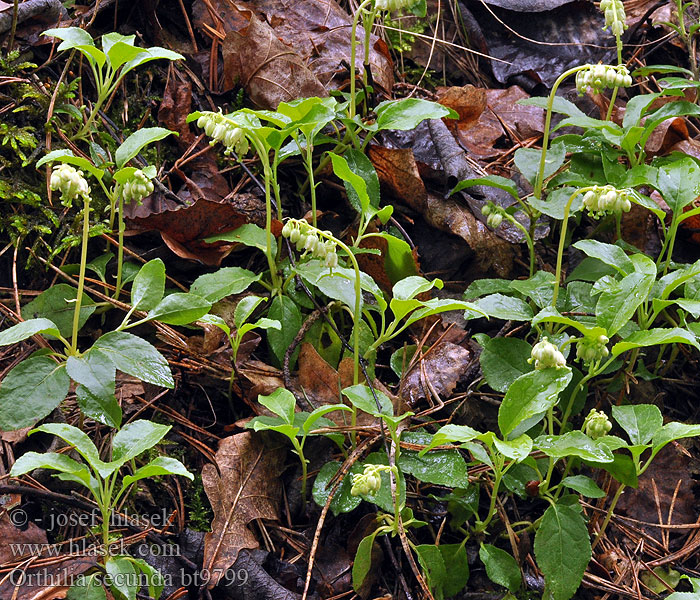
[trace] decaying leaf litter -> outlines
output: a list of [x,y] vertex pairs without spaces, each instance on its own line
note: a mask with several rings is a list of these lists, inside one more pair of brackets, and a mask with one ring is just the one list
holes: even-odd
[[[539,499],[538,461],[549,453],[510,442],[507,464],[534,459],[504,477],[500,495],[484,447],[466,438],[432,438],[444,424],[490,432],[505,431],[501,410],[513,380],[537,371],[525,360],[537,338],[528,333],[543,288],[530,283],[553,280],[561,224],[545,215],[531,225],[521,211],[494,228],[483,207],[515,208],[517,201],[503,186],[475,185],[451,194],[458,182],[496,175],[511,179],[520,198],[533,193],[515,152],[540,148],[546,127],[543,104],[517,102],[548,93],[561,73],[584,63],[615,63],[616,45],[601,8],[592,2],[558,0],[429,2],[424,15],[387,13],[369,38],[368,68],[363,64],[362,27],[358,28],[357,82],[370,107],[397,97],[439,102],[457,118],[427,119],[410,128],[380,131],[365,148],[345,154],[371,196],[394,208],[391,218],[357,222],[359,193],[323,154],[337,147],[329,127],[313,149],[318,213],[312,215],[303,144],[281,164],[278,178],[281,209],[268,227],[279,246],[287,293],[255,305],[249,324],[263,314],[281,327],[258,322],[232,344],[217,319],[149,321],[135,329],[165,356],[174,378],[172,391],[118,369],[114,394],[127,423],[145,418],[172,426],[159,454],[178,457],[197,478],[145,480],[124,498],[114,535],[164,576],[163,598],[338,598],[501,597],[506,593],[562,598],[572,595],[548,578],[558,570],[556,554],[537,550],[562,539],[553,521],[571,524],[571,548],[593,547],[577,597],[654,598],[688,590],[699,573],[696,494],[697,450],[692,439],[666,444],[642,475],[616,481],[579,449],[575,476],[568,465],[554,476],[570,479],[571,505]],[[258,154],[226,159],[187,115],[198,111],[275,110],[300,98],[328,98],[349,90],[350,35],[356,3],[206,0],[124,6],[107,0],[87,5],[30,0],[0,4],[0,31],[6,36],[0,72],[0,195],[3,201],[3,329],[49,313],[70,328],[73,311],[67,290],[76,285],[81,223],[79,207],[64,207],[37,160],[53,149],[66,148],[98,165],[112,161],[115,148],[138,129],[160,126],[176,133],[136,157],[134,165],[159,165],[154,192],[125,207],[125,285],[149,262],[160,258],[167,267],[167,288],[179,292],[206,290],[224,327],[241,332],[244,298],[273,295],[262,284],[264,238],[247,235],[266,228],[265,184]],[[93,598],[94,589],[68,590],[79,573],[91,577],[103,567],[89,545],[100,543],[80,515],[95,510],[73,485],[37,468],[21,480],[7,479],[14,461],[27,451],[67,451],[69,447],[24,428],[3,433],[2,598]],[[301,258],[284,239],[281,216],[317,222],[347,245],[365,224],[367,232],[392,236],[365,238],[356,250],[359,267],[389,300],[402,277],[441,278],[444,289],[422,289],[410,302],[499,296],[488,321],[461,309],[420,319],[362,363],[361,384],[353,370],[353,339],[366,351],[375,333],[368,324],[353,338],[351,307],[318,276],[294,270]],[[595,438],[583,417],[592,409],[656,404],[666,422],[697,423],[694,383],[697,349],[677,343],[671,355],[651,355],[616,380],[589,386],[584,410],[572,426]],[[160,46],[184,56],[184,60],[155,62],[125,78],[103,106],[90,144],[80,144],[61,128],[82,104],[94,103],[95,82],[86,57],[57,52],[55,41],[40,32],[59,25],[85,28],[96,40],[104,33],[135,34],[138,47]],[[625,2],[624,63],[630,71],[652,64],[681,66],[693,77],[693,53],[670,25],[680,22],[675,3]],[[103,201],[92,227],[83,340],[98,340],[117,325],[134,302],[133,291],[114,298],[114,263],[119,240],[99,219],[109,212]],[[673,109],[646,140],[645,158],[661,166],[676,152],[697,158],[697,112]],[[626,253],[663,254],[665,234],[658,218],[637,203],[618,223]],[[72,385],[67,398],[46,420],[80,426],[106,455],[113,429],[84,413],[80,392]],[[298,427],[318,407],[351,403],[361,407],[353,424],[341,409],[319,416],[302,449],[310,480],[305,494],[300,462],[282,427]],[[658,92],[661,74],[650,73],[617,94],[611,120],[621,126],[633,97]],[[2,377],[39,349],[55,346],[55,335],[2,346]],[[578,95],[571,78],[558,93],[593,119],[605,119],[610,93]],[[673,261],[692,264],[698,257],[693,217],[681,223]],[[585,217],[568,224],[582,238],[614,242],[614,224]],[[592,314],[591,305],[568,288],[564,317]],[[350,490],[370,465],[377,466],[378,487],[353,496]],[[695,101],[697,85],[653,100],[654,106]],[[673,212],[663,189],[640,186],[659,211]],[[519,223],[533,233],[537,275],[528,279],[528,249]],[[567,275],[584,263],[583,246],[566,249]],[[69,285],[56,291],[59,309],[40,293],[54,283]],[[586,179],[586,163],[568,148],[579,181]],[[616,157],[605,164],[606,174],[631,165]],[[411,414],[392,431],[385,414]],[[614,435],[631,432],[621,410]],[[340,392],[365,383],[366,398]],[[644,440],[645,422],[635,428],[640,457]],[[404,506],[397,527],[391,520],[396,501]],[[167,516],[145,523],[136,514]],[[245,427],[256,414],[264,427]],[[377,115],[360,109],[366,125]],[[608,522],[611,499],[621,498]],[[478,513],[495,517],[487,528]],[[448,443],[466,443],[460,455]],[[694,4],[684,16],[697,21]],[[589,281],[611,276],[598,270]]]

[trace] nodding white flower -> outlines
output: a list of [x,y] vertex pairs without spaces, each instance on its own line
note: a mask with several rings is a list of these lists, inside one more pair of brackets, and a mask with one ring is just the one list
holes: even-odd
[[313,257],[324,261],[325,266],[331,269],[338,267],[337,246],[335,240],[329,239],[332,235],[330,231],[321,231],[313,227],[303,220],[290,219],[284,225],[281,234],[292,242],[296,244],[297,251],[309,254]]
[[631,191],[627,189],[618,190],[612,186],[609,185],[605,186],[596,186],[585,194],[583,198],[583,205],[592,217],[598,218],[607,214],[619,214],[623,212],[629,212],[631,209],[631,203],[629,197]]
[[222,143],[225,147],[224,154],[228,155],[234,152],[240,156],[246,155],[249,149],[249,144],[245,135],[245,131],[234,122],[226,117],[222,113],[209,111],[201,114],[197,121],[197,126],[204,129],[206,135],[212,138],[211,145]]
[[87,198],[91,191],[81,170],[76,169],[67,163],[62,163],[54,167],[50,180],[50,188],[55,191],[61,191],[63,204],[68,204],[77,197],[80,196]]
[[152,194],[154,190],[154,184],[142,170],[136,169],[130,179],[125,182],[122,188],[122,194],[124,201],[128,203],[133,202],[141,203],[143,199]]
[[493,229],[497,229],[500,225],[504,217],[504,212],[502,208],[490,202],[481,208],[482,214],[487,217],[487,225]]
[[576,87],[579,95],[583,95],[589,90],[593,93],[600,93],[604,88],[623,87],[628,87],[632,85],[633,81],[631,76],[625,65],[605,65],[599,64],[593,65],[588,65],[576,73]]
[[545,337],[532,348],[531,357],[528,362],[533,363],[536,370],[541,370],[553,367],[560,368],[566,366],[566,360],[560,350]]
[[618,37],[627,29],[625,9],[622,0],[601,0],[600,5],[600,10],[605,14],[605,24],[604,29],[610,27],[612,34]]
[[402,9],[407,9],[413,6],[416,2],[416,0],[375,0],[374,5],[375,9],[384,11],[391,12]]
[[609,341],[608,337],[604,335],[600,335],[595,338],[586,337],[577,341],[577,359],[581,361],[587,366],[593,363],[601,360],[609,355],[609,351],[606,345]]
[[604,412],[591,409],[591,410],[585,419],[582,428],[584,433],[594,440],[604,436],[612,429],[612,424]]
[[369,494],[377,492],[381,487],[381,472],[390,470],[390,466],[369,464],[365,466],[362,474],[354,474],[352,482],[351,495],[356,496]]

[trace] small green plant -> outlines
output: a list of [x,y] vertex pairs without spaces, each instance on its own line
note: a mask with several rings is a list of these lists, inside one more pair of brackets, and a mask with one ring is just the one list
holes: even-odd
[[[45,424],[29,433],[42,432],[59,437],[81,456],[84,462],[79,462],[64,454],[27,452],[16,461],[10,473],[11,477],[18,477],[37,469],[46,469],[58,472],[57,478],[79,484],[87,489],[97,505],[101,515],[101,563],[110,583],[111,592],[118,598],[134,599],[140,587],[136,574],[140,572],[147,577],[149,593],[153,598],[159,598],[163,589],[162,577],[158,571],[143,560],[126,555],[111,553],[110,546],[117,540],[111,535],[110,526],[115,508],[134,483],[143,479],[164,475],[177,475],[193,479],[193,475],[177,459],[161,456],[136,469],[134,459],[160,442],[171,427],[144,420],[138,420],[130,423],[117,432],[112,441],[109,461],[101,460],[97,448],[85,433],[70,425],[57,423]],[[95,578],[83,580],[81,587],[92,587],[92,598],[106,599],[105,591]],[[132,473],[120,478],[120,469],[128,463],[132,465]]]
[[43,35],[55,37],[63,41],[58,47],[58,52],[74,49],[84,56],[91,68],[97,93],[97,98],[90,113],[73,138],[80,139],[89,134],[98,112],[127,74],[134,69],[148,62],[159,59],[174,60],[184,59],[182,55],[160,47],[140,48],[135,46],[135,35],[124,36],[115,32],[102,35],[102,50],[98,49],[89,33],[78,27],[48,29]]
[[308,461],[304,454],[304,446],[308,435],[314,435],[313,430],[320,427],[335,427],[334,423],[323,416],[333,411],[350,411],[350,408],[342,404],[325,405],[317,408],[310,413],[306,412],[296,412],[296,399],[290,391],[280,387],[268,396],[259,395],[258,402],[276,416],[258,416],[247,423],[245,427],[258,431],[274,431],[285,436],[291,441],[294,453],[298,456],[301,464],[302,474],[301,496],[306,501],[307,477]]

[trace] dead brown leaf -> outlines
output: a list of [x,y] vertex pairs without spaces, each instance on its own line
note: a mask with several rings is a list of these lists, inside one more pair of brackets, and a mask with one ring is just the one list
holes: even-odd
[[264,442],[263,435],[251,432],[243,432],[221,440],[216,456],[216,466],[208,463],[202,470],[202,482],[214,513],[212,532],[205,535],[204,568],[214,575],[209,587],[215,586],[229,567],[234,564],[242,548],[252,549],[260,547],[257,538],[248,525],[255,519],[277,520],[278,516],[281,487],[279,478],[284,460],[285,450],[282,446],[272,447]]
[[446,124],[452,133],[463,132],[467,131],[476,125],[486,107],[487,101],[487,92],[482,88],[476,88],[471,85],[467,85],[460,87],[438,88],[437,93],[438,99],[441,104],[456,111],[459,116],[459,119],[446,119]]
[[419,212],[426,202],[427,193],[416,162],[413,152],[410,148],[397,149],[378,146],[369,146],[368,155],[377,172],[383,192],[387,191],[393,196]]
[[414,407],[419,400],[432,397],[430,387],[441,399],[446,399],[451,395],[460,379],[468,369],[473,356],[471,352],[463,347],[449,342],[440,342],[429,350],[424,358],[420,360],[411,368],[403,379],[400,389],[400,394],[403,399],[410,407]]

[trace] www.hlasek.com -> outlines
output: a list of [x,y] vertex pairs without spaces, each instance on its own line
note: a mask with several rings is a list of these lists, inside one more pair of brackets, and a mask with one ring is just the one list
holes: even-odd
[[101,545],[96,544],[87,539],[74,540],[70,539],[64,542],[51,544],[45,543],[8,543],[12,556],[19,559],[30,556],[42,557],[46,558],[56,556],[70,554],[78,556],[102,556],[106,554],[110,556],[119,556],[129,554],[138,558],[145,558],[150,556],[169,557],[176,557],[181,556],[179,544],[149,544],[143,543],[136,545],[132,544],[126,545],[122,539],[111,544],[107,550]]
[[[249,575],[246,569],[210,570],[205,569],[192,573],[180,568],[176,573],[170,572],[156,575],[143,573],[101,573],[94,575],[103,585],[119,589],[130,588],[147,588],[151,585],[162,585],[173,588],[182,587],[202,587],[214,582],[224,586],[241,586],[247,583]],[[72,573],[40,569],[29,572],[20,568],[15,568],[9,575],[9,581],[12,586],[25,588],[32,587],[51,587],[85,585],[85,576]]]

